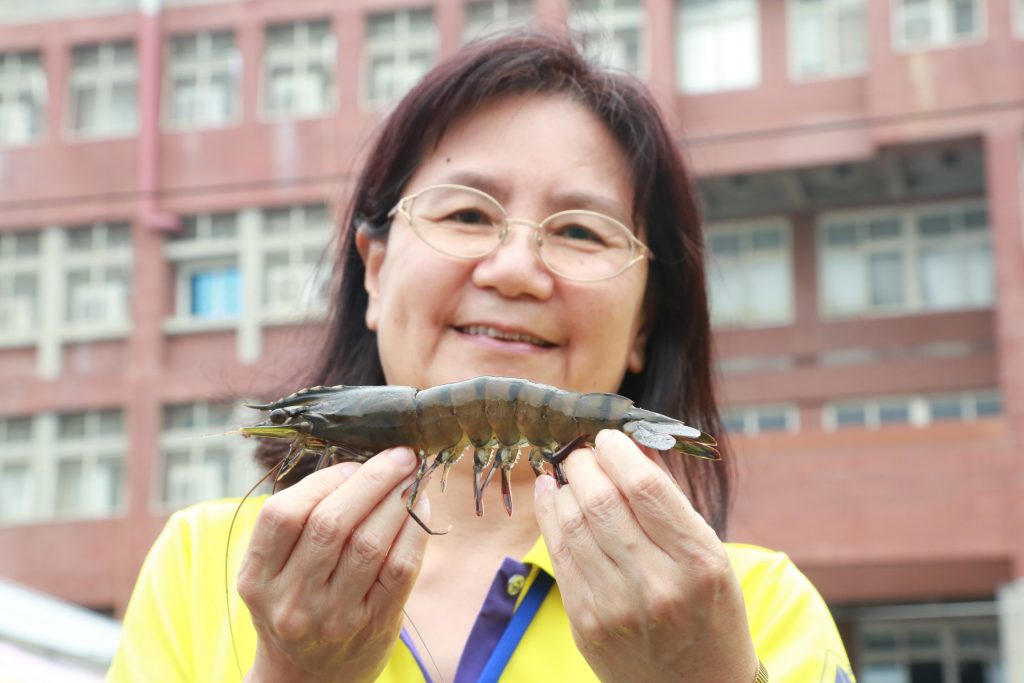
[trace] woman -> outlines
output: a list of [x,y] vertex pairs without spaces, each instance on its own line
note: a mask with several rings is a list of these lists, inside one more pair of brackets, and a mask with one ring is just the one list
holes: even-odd
[[[432,527],[452,525],[450,534],[432,539],[409,519],[401,495],[416,467],[411,450],[395,447],[361,465],[348,463],[311,473],[308,461],[298,467],[295,484],[239,515],[229,566],[242,600],[230,594],[232,630],[224,617],[221,566],[233,504],[204,504],[174,516],[148,558],[125,619],[125,640],[111,671],[111,680],[129,680],[148,669],[179,680],[225,680],[234,674],[233,648],[248,681],[493,680],[742,681],[795,681],[847,681],[848,662],[824,602],[784,556],[754,547],[723,545],[729,478],[725,464],[644,452],[621,433],[607,431],[565,460],[566,488],[521,466],[512,472],[515,515],[472,515],[473,472],[465,465],[453,467],[445,495],[422,493],[416,512]],[[673,143],[647,93],[631,78],[604,73],[585,63],[566,38],[514,33],[468,47],[432,71],[387,119],[357,186],[342,242],[342,275],[323,357],[311,383],[431,386],[486,374],[519,377],[576,391],[612,391],[714,433],[718,426],[710,375],[710,348],[700,225],[692,189]],[[403,610],[422,638],[417,647],[402,629]],[[280,454],[266,448],[262,455],[271,467]]]

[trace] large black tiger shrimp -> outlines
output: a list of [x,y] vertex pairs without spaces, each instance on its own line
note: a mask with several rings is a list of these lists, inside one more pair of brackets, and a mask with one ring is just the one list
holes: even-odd
[[265,422],[239,430],[245,436],[291,440],[287,455],[277,468],[276,477],[280,481],[305,455],[317,456],[316,470],[343,461],[362,462],[393,446],[410,446],[418,457],[419,468],[407,492],[407,511],[426,532],[436,534],[419,519],[413,510],[421,485],[440,465],[442,469],[441,487],[443,492],[448,469],[472,446],[477,515],[483,514],[482,493],[496,471],[500,472],[504,507],[511,516],[510,471],[519,459],[520,447],[531,446],[528,461],[536,474],[544,474],[544,463],[551,463],[558,483],[567,484],[561,463],[577,447],[592,442],[601,429],[620,429],[638,444],[662,451],[670,449],[705,459],[719,459],[713,437],[672,418],[636,407],[627,397],[608,393],[577,393],[519,379],[486,376],[420,390],[405,386],[344,386],[308,388],[272,403],[247,407],[270,412]]

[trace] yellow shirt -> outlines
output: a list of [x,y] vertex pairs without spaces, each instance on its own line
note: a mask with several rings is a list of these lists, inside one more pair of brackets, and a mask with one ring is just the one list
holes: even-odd
[[[112,683],[143,681],[208,681],[220,683],[240,680],[238,663],[245,672],[254,660],[256,636],[246,608],[234,588],[234,580],[264,497],[246,501],[239,514],[228,547],[228,526],[239,501],[227,500],[200,504],[173,514],[146,559],[126,612],[120,646],[107,676]],[[753,642],[774,683],[853,683],[848,660],[828,608],[818,593],[785,554],[749,545],[725,544],[744,595]],[[506,665],[501,681],[593,681],[597,679],[575,646],[556,585],[548,592]],[[397,645],[378,683],[403,683],[428,680],[416,656],[405,644]],[[539,570],[553,575],[551,562],[541,538],[522,560],[531,570],[517,599],[522,602]],[[233,638],[225,615],[230,608]]]

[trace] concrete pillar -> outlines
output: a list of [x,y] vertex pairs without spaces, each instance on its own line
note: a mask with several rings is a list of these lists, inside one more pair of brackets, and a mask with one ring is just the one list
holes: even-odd
[[1003,674],[1002,679],[1008,683],[1024,681],[1024,577],[1000,588],[997,597],[997,606],[999,621]]
[[62,362],[62,345],[61,334],[65,309],[66,289],[63,282],[65,276],[63,260],[65,237],[64,230],[57,226],[49,226],[41,231],[40,263],[45,264],[40,270],[38,298],[38,308],[39,314],[36,373],[40,379],[49,380],[55,379],[60,375]]
[[260,211],[254,208],[247,208],[240,211],[238,220],[239,268],[243,285],[241,314],[239,318],[237,332],[237,353],[239,360],[245,363],[255,363],[259,358],[261,351],[261,325],[260,316],[263,300],[263,273],[260,230],[262,217]]

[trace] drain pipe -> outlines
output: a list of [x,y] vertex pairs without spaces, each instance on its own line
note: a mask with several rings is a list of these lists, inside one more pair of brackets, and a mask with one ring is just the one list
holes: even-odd
[[162,0],[139,0],[140,29],[139,34],[139,99],[140,103],[138,143],[139,147],[139,204],[138,208],[139,220],[143,227],[158,231],[177,231],[181,226],[180,216],[160,211],[157,200],[159,181],[160,105],[161,75],[161,24]]

